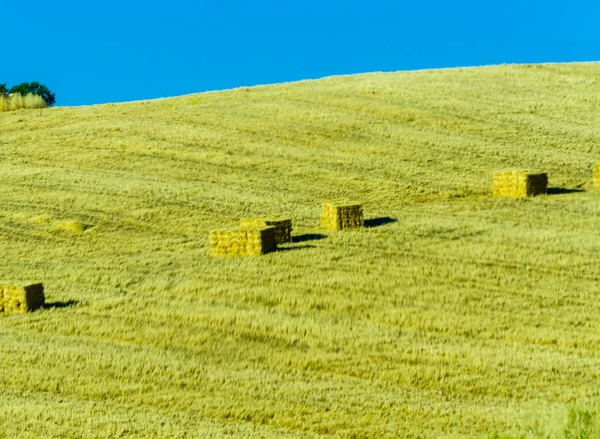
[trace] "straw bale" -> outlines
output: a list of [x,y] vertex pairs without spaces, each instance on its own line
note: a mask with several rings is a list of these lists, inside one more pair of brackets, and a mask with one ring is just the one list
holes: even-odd
[[276,231],[275,227],[245,227],[242,228],[214,230],[209,233],[210,254],[213,256],[237,256],[260,255],[277,250]]
[[321,226],[327,229],[334,230],[343,230],[363,227],[364,225],[363,213],[361,204],[346,202],[337,202],[327,202],[323,203],[323,209],[321,217]]
[[244,228],[255,227],[275,227],[275,232],[277,244],[279,245],[292,242],[292,238],[291,234],[292,230],[292,222],[291,218],[274,216],[275,217],[259,218],[242,218],[240,221],[240,226]]
[[6,314],[21,314],[36,310],[44,305],[45,300],[43,284],[39,283],[25,286],[7,285],[0,285],[0,311]]
[[597,187],[600,187],[600,163],[596,164],[595,164],[593,168],[593,185]]
[[261,255],[277,250],[277,237],[276,233],[277,229],[274,227],[268,226],[270,227],[265,227],[247,228],[247,245],[246,250],[249,255]]
[[57,223],[55,227],[54,226],[54,231],[59,232],[65,232],[73,234],[79,234],[85,231],[87,227],[86,225],[78,221],[67,221],[65,222]]
[[503,171],[494,173],[493,182],[493,195],[503,197],[511,197],[513,198],[534,196],[547,193],[548,178],[546,173],[534,173],[527,171]]

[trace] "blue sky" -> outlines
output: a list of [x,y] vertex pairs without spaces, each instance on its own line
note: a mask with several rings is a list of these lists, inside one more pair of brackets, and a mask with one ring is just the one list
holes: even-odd
[[155,1],[151,0],[49,1],[0,0],[5,60],[0,65],[0,82],[10,86],[21,82],[40,81],[56,93],[57,105],[77,105],[147,99],[243,86],[290,81],[341,74],[510,63],[590,61],[600,60],[600,1],[513,0],[471,1],[310,0],[200,1],[183,0]]

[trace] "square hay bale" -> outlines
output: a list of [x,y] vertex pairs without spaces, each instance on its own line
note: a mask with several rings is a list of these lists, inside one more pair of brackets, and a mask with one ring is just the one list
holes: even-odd
[[363,227],[364,223],[363,213],[361,204],[346,202],[327,202],[323,203],[323,209],[321,217],[321,226],[324,228],[337,231]]
[[278,250],[277,249],[276,228],[271,226],[267,227],[263,227],[247,228],[247,239],[246,250],[248,255],[261,255]]
[[0,285],[0,311],[6,314],[22,314],[33,311],[40,308],[44,305],[45,300],[43,284],[39,283],[25,286],[7,285]]
[[244,228],[259,227],[257,228],[266,227],[274,227],[275,229],[276,240],[278,245],[292,242],[292,238],[291,234],[292,230],[292,221],[290,218],[280,217],[268,217],[266,218],[241,218],[240,223],[241,227]]
[[527,171],[503,171],[494,173],[493,182],[493,195],[496,196],[516,198],[534,196],[547,193],[548,178],[546,173],[534,173]]
[[277,247],[275,227],[247,227],[231,229],[214,230],[209,233],[210,254],[213,256],[237,256],[260,255],[275,251]]
[[593,165],[593,185],[597,187],[600,187],[600,163]]
[[246,229],[235,228],[237,229],[230,229],[214,230],[209,233],[210,254],[214,256],[240,256],[246,254],[246,249],[247,233]]

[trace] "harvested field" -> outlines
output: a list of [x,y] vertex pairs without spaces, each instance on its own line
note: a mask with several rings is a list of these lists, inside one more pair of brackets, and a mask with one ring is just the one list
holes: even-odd
[[[0,113],[0,196],[1,278],[43,280],[46,305],[32,313],[0,317],[0,437],[13,438],[238,438],[390,438],[565,437],[566,429],[588,428],[598,436],[600,349],[598,282],[600,278],[600,192],[594,187],[591,168],[600,161],[600,63],[493,67],[348,76],[123,104]],[[209,231],[272,212],[292,217],[296,241],[261,257],[211,257]],[[512,199],[492,196],[493,171],[515,167],[541,170],[549,176],[549,195]],[[371,227],[329,233],[319,226],[323,200],[358,200]]]

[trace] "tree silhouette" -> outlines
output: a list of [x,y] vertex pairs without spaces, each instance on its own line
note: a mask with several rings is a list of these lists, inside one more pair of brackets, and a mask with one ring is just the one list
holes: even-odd
[[9,93],[16,93],[20,94],[24,96],[28,94],[32,94],[41,96],[48,106],[54,105],[55,101],[55,94],[50,91],[46,86],[41,84],[37,82],[32,82],[30,83],[22,83],[13,87],[9,91]]

